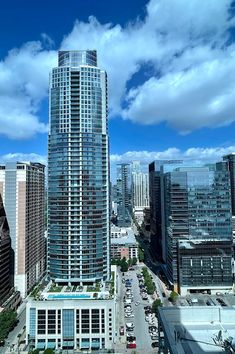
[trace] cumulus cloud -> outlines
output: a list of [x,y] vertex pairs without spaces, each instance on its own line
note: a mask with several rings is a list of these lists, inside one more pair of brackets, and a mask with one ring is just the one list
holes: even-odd
[[143,164],[148,164],[155,160],[165,160],[172,159],[183,160],[186,162],[191,163],[195,165],[200,165],[208,163],[212,163],[220,161],[222,157],[228,154],[235,152],[235,146],[230,146],[228,147],[207,147],[209,148],[193,147],[189,148],[186,150],[181,150],[177,148],[173,147],[167,149],[163,151],[129,151],[122,154],[111,154],[110,160],[113,165],[120,163],[130,163],[133,161],[139,161]]
[[0,80],[1,84],[0,89],[0,133],[12,139],[26,139],[30,138],[37,133],[43,133],[47,132],[47,124],[41,121],[39,116],[39,112],[42,100],[48,96],[48,81],[49,69],[56,64],[56,53],[53,51],[48,51],[43,48],[40,42],[28,42],[19,49],[14,49],[9,52],[5,60],[0,61]]
[[[71,32],[64,37],[59,49],[82,49],[93,48],[97,49],[99,66],[107,70],[109,82],[109,97],[110,115],[120,115],[127,119],[143,124],[157,124],[163,121],[183,133],[204,127],[216,127],[234,122],[235,102],[235,83],[233,79],[235,71],[235,47],[229,40],[229,33],[235,22],[231,9],[233,0],[206,1],[196,0],[150,0],[147,5],[145,19],[139,19],[124,26],[116,24],[102,24],[95,18],[91,16],[87,22],[76,21]],[[56,65],[56,51],[52,50],[53,40],[43,32],[41,41],[25,43],[21,48],[10,51],[6,58],[0,62],[0,133],[14,139],[30,138],[33,134],[47,132],[47,125],[39,118],[40,105],[48,93],[48,75],[51,68]],[[137,87],[131,87],[133,76],[137,73],[145,74],[145,66],[152,68],[152,77],[147,73],[142,76],[142,81]]]
[[0,156],[0,161],[1,163],[5,163],[11,161],[25,162],[26,161],[33,162],[37,162],[41,163],[45,165],[47,164],[47,156],[41,155],[34,153],[27,153],[29,154],[23,153],[10,153]]
[[[88,23],[76,22],[72,32],[62,41],[62,48],[66,49],[77,48],[97,48],[101,66],[107,69],[109,77],[111,114],[121,114],[124,118],[143,124],[157,124],[163,120],[183,134],[202,127],[216,127],[231,123],[234,119],[235,103],[235,83],[233,79],[235,71],[235,50],[234,45],[228,44],[229,31],[234,25],[234,18],[231,14],[232,0],[209,1],[191,0],[150,0],[147,6],[147,12],[144,20],[132,23],[125,27],[110,24],[102,25],[95,18],[91,17]],[[138,70],[143,70],[146,63],[153,66],[155,74],[137,87],[129,88],[128,82]]]

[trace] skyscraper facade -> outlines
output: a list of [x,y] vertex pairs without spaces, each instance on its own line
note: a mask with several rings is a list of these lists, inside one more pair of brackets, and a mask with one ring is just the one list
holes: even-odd
[[164,196],[165,222],[167,260],[166,258],[168,279],[174,284],[176,290],[182,287],[193,289],[201,288],[208,289],[232,286],[232,223],[231,212],[230,183],[228,170],[226,162],[222,162],[208,167],[183,167],[164,174]]
[[130,168],[130,164],[123,163],[117,165],[117,209],[118,219],[117,217],[118,226],[123,227],[130,226],[131,224],[130,209],[131,211],[131,187]]
[[173,169],[177,166],[182,164],[183,160],[157,160],[149,164],[149,193],[150,215],[150,239],[151,243],[152,253],[158,261],[162,262],[166,262],[167,253],[166,246],[166,237],[165,226],[164,219],[165,221],[164,213],[165,215],[164,200],[164,172],[169,169]]
[[58,58],[58,66],[52,70],[50,81],[50,125],[48,149],[48,271],[50,276],[56,283],[83,284],[109,279],[110,275],[110,264],[109,253],[110,233],[109,214],[110,210],[109,199],[109,147],[107,127],[107,74],[97,66],[96,50],[82,50],[80,51],[60,51]]
[[0,196],[0,306],[5,301],[9,294],[13,286],[13,258],[9,228],[1,195]]
[[38,163],[29,163],[11,162],[0,166],[0,192],[2,196],[6,214],[10,230],[10,234],[14,256],[14,285],[16,289],[20,291],[22,297],[26,296],[43,275],[45,271],[45,244],[44,229],[45,231],[44,216],[45,174],[44,172],[45,166]]
[[132,164],[132,193],[133,209],[137,209],[140,208],[144,209],[145,207],[149,207],[149,178],[147,173],[143,173],[140,169],[140,164],[136,162]]
[[231,153],[231,154],[224,156],[223,159],[225,161],[227,161],[229,168],[230,179],[231,193],[232,213],[232,215],[235,216],[235,153]]

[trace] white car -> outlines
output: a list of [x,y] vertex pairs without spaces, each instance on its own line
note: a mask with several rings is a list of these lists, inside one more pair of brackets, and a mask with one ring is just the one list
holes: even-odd
[[137,306],[141,303],[138,301],[134,304]]

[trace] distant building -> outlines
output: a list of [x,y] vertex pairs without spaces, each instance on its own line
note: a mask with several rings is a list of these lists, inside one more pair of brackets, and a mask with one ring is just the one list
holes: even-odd
[[132,228],[126,228],[122,227],[122,228],[116,226],[112,226],[111,229],[111,258],[114,259],[121,259],[125,257],[127,260],[133,258],[137,258],[138,260],[138,244],[135,238]]
[[132,190],[133,212],[138,223],[141,225],[144,216],[143,213],[144,208],[149,207],[149,177],[147,173],[145,173],[141,172],[140,167],[140,162],[136,161],[132,163]]
[[14,259],[13,252],[11,246],[11,241],[10,237],[9,228],[3,204],[1,194],[0,197],[0,307],[10,295],[10,293],[13,287],[13,265]]
[[224,156],[223,159],[224,161],[228,162],[230,178],[231,192],[232,213],[235,217],[235,153],[231,153],[231,154]]
[[45,271],[45,263],[44,212],[45,175],[44,172],[45,166],[38,163],[27,162],[23,163],[17,162],[10,162],[0,166],[0,192],[2,196],[10,231],[11,242],[14,253],[14,283],[15,289],[20,291],[22,297],[26,297],[35,284],[41,279]]
[[124,164],[118,164],[117,167],[117,184],[116,182],[117,188],[117,223],[119,227],[127,227],[131,225],[131,217],[130,213],[131,209],[131,188],[130,169],[130,165],[128,164],[122,163]]

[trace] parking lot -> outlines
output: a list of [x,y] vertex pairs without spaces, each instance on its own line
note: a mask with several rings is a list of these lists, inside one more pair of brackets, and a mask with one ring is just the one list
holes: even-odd
[[[149,325],[153,327],[152,330],[154,335],[156,324],[157,326],[155,315],[148,314],[148,316],[145,316],[145,311],[144,307],[149,306],[151,307],[153,301],[150,296],[143,293],[143,296],[140,295],[140,288],[138,279],[136,275],[141,273],[140,269],[135,268],[134,270],[126,272],[123,278],[122,285],[122,304],[123,308],[121,312],[123,315],[124,338],[126,339],[126,344],[129,343],[130,349],[126,349],[126,351],[131,353],[132,349],[136,350],[136,353],[156,353],[156,349],[152,347],[152,343],[156,341],[156,336],[151,338],[151,334],[149,331]],[[136,342],[136,349],[134,348]]]

